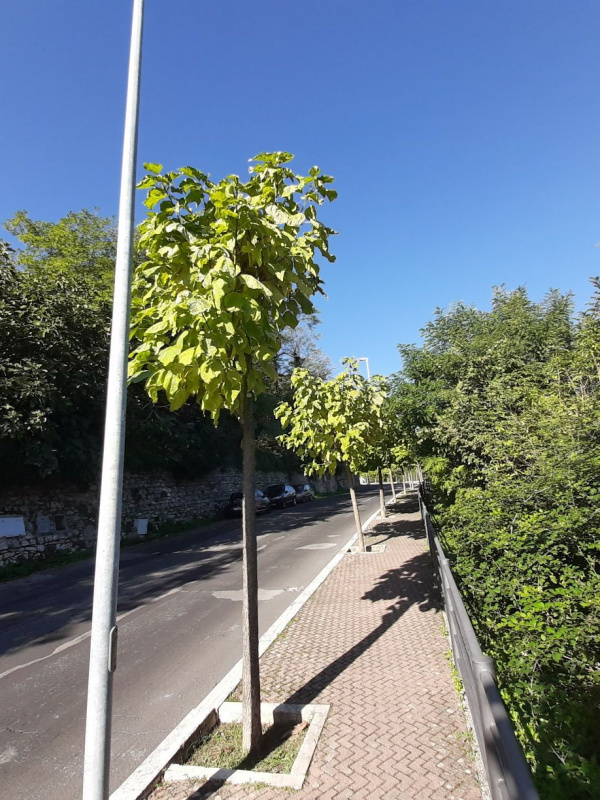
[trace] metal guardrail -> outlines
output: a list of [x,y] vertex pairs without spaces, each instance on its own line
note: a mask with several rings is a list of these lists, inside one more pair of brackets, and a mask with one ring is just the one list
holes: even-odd
[[454,578],[424,501],[419,490],[419,503],[437,579],[440,584],[443,596],[455,665],[463,682],[490,789],[492,800],[539,800],[539,795],[534,785],[528,765],[514,732],[496,683],[493,660],[483,654]]

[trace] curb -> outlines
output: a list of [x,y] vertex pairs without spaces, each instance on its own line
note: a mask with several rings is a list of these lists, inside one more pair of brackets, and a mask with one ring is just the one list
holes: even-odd
[[[110,800],[143,800],[155,787],[164,771],[176,757],[193,739],[198,729],[205,721],[227,698],[240,682],[242,677],[242,662],[241,658],[226,675],[211,691],[176,727],[123,783],[110,796]],[[282,632],[334,569],[357,539],[355,532],[338,552],[313,580],[262,636],[259,641],[259,657],[261,657],[271,644]],[[362,525],[363,533],[380,513],[378,508]]]

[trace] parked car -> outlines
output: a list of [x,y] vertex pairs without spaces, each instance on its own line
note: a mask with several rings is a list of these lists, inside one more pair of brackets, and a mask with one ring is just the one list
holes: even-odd
[[297,503],[301,503],[308,502],[314,499],[314,491],[313,487],[309,484],[306,483],[304,484],[295,485],[296,497]]
[[[243,496],[243,492],[235,492],[231,494],[228,504],[225,509],[225,513],[229,516],[238,516],[242,515]],[[270,501],[261,490],[255,490],[255,504],[256,512],[268,511],[271,505]]]
[[271,505],[281,508],[296,504],[296,492],[293,486],[289,484],[278,484],[269,486],[265,490],[265,494],[270,501]]

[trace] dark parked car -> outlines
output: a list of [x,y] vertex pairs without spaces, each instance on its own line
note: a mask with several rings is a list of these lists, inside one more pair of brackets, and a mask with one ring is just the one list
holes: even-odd
[[313,487],[309,484],[299,484],[294,487],[296,491],[296,502],[301,503],[308,502],[314,499],[314,491]]
[[286,484],[278,484],[270,486],[265,489],[265,493],[270,501],[271,505],[281,508],[284,508],[289,505],[296,505],[296,492],[293,486]]
[[[231,494],[229,501],[225,509],[226,514],[230,516],[238,516],[242,515],[242,510],[243,496],[242,492],[236,492]],[[255,504],[256,512],[268,511],[271,505],[269,500],[262,491],[256,489],[255,496]]]

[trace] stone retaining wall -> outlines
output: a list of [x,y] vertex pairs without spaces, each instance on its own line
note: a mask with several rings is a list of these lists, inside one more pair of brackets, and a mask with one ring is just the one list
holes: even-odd
[[[20,517],[24,518],[25,534],[9,536],[10,528],[0,528],[0,567],[32,559],[43,558],[58,553],[93,548],[95,544],[98,507],[98,486],[83,491],[74,487],[62,486],[53,488],[29,486],[4,491],[0,490],[0,517]],[[134,534],[134,519],[148,519],[151,526],[172,522],[190,522],[213,516],[222,511],[231,493],[241,489],[241,473],[232,470],[214,472],[196,480],[177,480],[168,474],[126,474],[123,493],[122,538]],[[288,476],[280,472],[257,474],[257,487],[290,481],[294,483],[304,482],[305,478],[301,475]],[[330,477],[322,480],[311,481],[319,491],[334,491],[338,485],[336,479]]]

